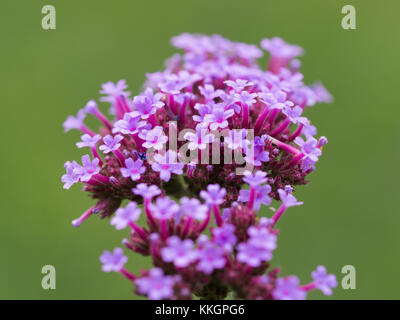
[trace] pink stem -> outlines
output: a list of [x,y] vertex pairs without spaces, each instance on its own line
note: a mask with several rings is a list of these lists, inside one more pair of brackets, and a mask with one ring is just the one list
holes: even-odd
[[109,184],[110,180],[109,182],[109,178],[101,174],[97,174],[93,176],[94,179],[104,184]]
[[316,287],[314,282],[312,282],[306,285],[300,286],[300,289],[307,291],[309,291],[315,289]]
[[123,114],[131,112],[131,110],[126,100],[126,97],[124,95],[120,95],[119,99],[120,103],[121,111],[122,109]]
[[287,208],[286,206],[282,204],[280,207],[273,216],[272,219],[273,221],[272,226],[275,226],[278,221],[283,214],[286,210]]
[[289,136],[289,141],[292,141],[301,134],[302,130],[304,126],[303,124],[300,124],[292,135]]
[[167,225],[167,221],[166,219],[162,219],[160,222],[161,226],[161,238],[165,241],[168,237]]
[[199,229],[199,232],[201,232],[205,230],[209,223],[211,214],[211,210],[209,209],[207,213],[207,216],[203,223],[201,225]]
[[146,204],[144,204],[146,216],[149,221],[149,222],[152,226],[154,229],[156,226],[156,224],[153,217],[151,212],[149,208],[149,206],[151,199],[146,198],[144,199],[145,203]]
[[247,206],[248,209],[251,210],[253,209],[255,198],[256,193],[256,189],[255,187],[251,187],[250,190],[250,194]]
[[191,226],[193,221],[193,218],[191,217],[189,217],[186,222],[182,233],[183,237],[186,237],[189,232]]
[[132,274],[132,273],[128,271],[123,267],[120,269],[120,273],[126,277],[128,279],[132,281],[134,281],[136,278],[136,276]]
[[294,156],[289,163],[287,167],[290,167],[294,165],[305,156],[304,155],[303,153],[299,153],[299,154]]
[[103,166],[103,162],[98,153],[96,147],[91,147],[91,151],[92,151],[94,157],[100,160],[99,161],[100,166]]
[[276,118],[276,117],[280,111],[280,109],[276,108],[275,109],[274,108],[270,114],[269,114],[268,119],[271,129],[273,125]]
[[154,127],[158,125],[154,114],[151,114],[148,119],[148,120],[152,125]]
[[174,96],[171,94],[169,94],[168,97],[168,105],[171,111],[175,116],[177,112],[176,108],[176,104],[174,100]]
[[274,136],[280,133],[286,129],[290,124],[291,123],[289,119],[287,119],[281,123],[281,125],[272,131],[271,130],[270,135]]
[[111,131],[113,127],[112,125],[109,121],[100,111],[96,110],[94,114],[107,128]]
[[220,213],[219,206],[217,205],[213,205],[213,209],[216,221],[217,226],[220,227],[223,225],[223,220]]
[[247,104],[242,103],[242,128],[248,128],[249,116],[249,112]]
[[147,237],[146,233],[143,228],[140,227],[135,223],[131,221],[130,220],[129,225],[141,238],[145,240]]
[[79,227],[82,223],[84,221],[93,214],[93,208],[91,208],[89,209],[77,219],[72,221],[72,225],[75,227]]
[[91,137],[95,136],[95,132],[94,132],[87,127],[86,125],[82,124],[80,128],[81,131],[86,134],[90,135]]
[[188,104],[188,100],[189,99],[185,98],[183,103],[180,109],[179,116],[179,121],[181,122],[182,126],[184,126],[186,121],[186,108]]
[[113,152],[115,156],[116,156],[121,167],[124,167],[125,165],[125,159],[121,152],[118,150],[114,150]]
[[271,137],[269,137],[269,138],[273,144],[274,144],[283,150],[284,150],[295,155],[297,155],[301,152],[299,150],[294,147],[282,142],[281,141]]
[[266,118],[269,113],[270,109],[266,106],[262,113],[261,114],[257,119],[254,126],[255,134],[257,135],[260,131],[261,130],[263,125]]
[[122,104],[121,99],[120,97],[116,97],[115,104],[115,113],[118,119],[122,119],[125,113],[124,108]]

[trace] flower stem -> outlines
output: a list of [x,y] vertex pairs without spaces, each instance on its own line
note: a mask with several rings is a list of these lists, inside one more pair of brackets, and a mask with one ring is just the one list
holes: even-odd
[[137,277],[123,267],[120,269],[120,273],[126,277],[128,279],[132,281],[134,281],[136,278]]
[[286,206],[282,204],[280,207],[273,216],[272,219],[273,223],[272,221],[272,226],[275,226],[278,221],[283,214],[286,210],[287,208]]

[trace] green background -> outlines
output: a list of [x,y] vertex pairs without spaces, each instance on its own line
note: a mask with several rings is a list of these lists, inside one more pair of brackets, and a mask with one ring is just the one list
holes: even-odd
[[[233,40],[258,44],[263,37],[279,36],[306,49],[302,70],[308,83],[321,80],[335,97],[334,105],[320,105],[307,111],[307,115],[329,141],[310,184],[297,190],[297,198],[305,202],[304,206],[291,209],[280,223],[279,245],[274,257],[274,265],[281,266],[283,275],[297,274],[304,284],[310,280],[310,272],[319,264],[324,264],[341,279],[341,268],[345,265],[355,265],[357,272],[357,290],[336,289],[333,299],[398,299],[400,253],[398,249],[400,216],[398,208],[400,140],[399,127],[399,21],[400,4],[398,0],[373,1],[347,0],[215,1],[106,1],[50,0],[42,1],[2,0],[0,5],[1,61],[1,151],[0,294],[0,299],[132,299],[132,285],[120,275],[102,273],[98,259],[103,250],[118,247],[128,231],[116,231],[106,222],[93,218],[76,230],[70,223],[93,203],[78,185],[66,192],[60,181],[65,160],[79,159],[83,151],[74,146],[80,135],[77,131],[64,135],[61,124],[68,114],[75,114],[90,98],[97,98],[101,83],[126,78],[132,93],[137,93],[144,80],[144,73],[162,69],[164,59],[175,51],[169,43],[171,37],[183,32],[218,33]],[[44,31],[41,27],[41,7],[46,4],[55,5],[57,12],[57,30]],[[341,25],[341,7],[352,3],[357,9],[357,30],[342,30]],[[55,265],[57,274],[57,289],[45,291],[41,287],[41,267],[46,264]],[[148,265],[147,261],[130,254],[128,268],[135,272]],[[324,298],[320,293],[311,293],[310,298]]]

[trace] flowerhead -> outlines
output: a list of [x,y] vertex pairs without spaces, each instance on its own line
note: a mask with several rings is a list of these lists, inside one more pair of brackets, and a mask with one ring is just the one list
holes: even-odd
[[197,259],[197,252],[194,248],[194,242],[190,239],[181,240],[178,236],[173,236],[167,239],[167,246],[161,249],[161,253],[162,259],[166,262],[171,262],[178,268],[183,268],[189,265]]
[[122,269],[124,265],[128,260],[128,258],[123,254],[123,250],[120,248],[115,248],[113,252],[108,251],[104,251],[100,258],[101,263],[103,264],[102,269],[105,272],[109,272],[111,271],[118,272]]
[[337,283],[335,275],[331,274],[327,274],[327,272],[326,267],[322,266],[318,266],[317,269],[312,272],[312,279],[313,277],[315,287],[323,292],[323,294],[328,295],[328,296],[332,294],[332,288],[333,288],[337,287]]
[[174,290],[174,286],[178,279],[176,277],[169,275],[164,275],[162,269],[158,268],[154,268],[149,271],[149,276],[141,277],[135,280],[136,285],[139,293],[147,296],[151,300],[158,300],[171,298],[173,294]]
[[273,292],[274,298],[278,300],[304,300],[306,297],[306,291],[300,288],[300,283],[299,279],[295,276],[290,276],[285,278],[279,278],[276,280],[276,284],[275,288]]
[[116,211],[115,215],[111,220],[111,225],[114,225],[117,230],[120,230],[125,228],[128,226],[129,222],[138,220],[140,216],[141,212],[141,210],[136,206],[138,205],[134,202],[129,202],[125,208],[120,208]]
[[226,194],[226,189],[222,188],[217,184],[212,184],[207,187],[207,191],[201,191],[199,196],[205,200],[207,204],[212,205],[218,205],[223,203],[224,202],[224,198]]

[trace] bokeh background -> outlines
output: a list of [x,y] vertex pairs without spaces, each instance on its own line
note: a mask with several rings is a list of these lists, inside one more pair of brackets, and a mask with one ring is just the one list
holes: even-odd
[[[350,264],[357,269],[357,290],[336,289],[333,299],[398,299],[400,253],[398,249],[400,214],[398,207],[400,143],[399,71],[400,29],[398,18],[400,3],[396,0],[375,1],[371,0],[235,1],[230,0],[174,1],[37,0],[33,1],[2,0],[0,6],[1,123],[0,250],[0,299],[135,299],[130,283],[117,274],[102,274],[98,258],[103,250],[119,246],[127,231],[116,232],[107,222],[93,218],[77,230],[70,223],[93,203],[78,185],[66,192],[60,181],[65,160],[79,159],[82,153],[74,145],[81,135],[76,131],[64,135],[61,124],[68,114],[75,114],[90,98],[97,98],[101,83],[126,78],[132,93],[137,93],[143,82],[145,73],[162,69],[164,59],[175,53],[169,42],[172,36],[185,32],[218,33],[233,40],[258,44],[263,37],[279,36],[306,49],[302,70],[308,83],[321,80],[335,97],[334,105],[321,105],[307,110],[307,114],[329,142],[310,184],[297,190],[297,197],[305,202],[304,206],[295,208],[280,222],[281,233],[274,261],[274,266],[281,266],[283,275],[297,274],[304,284],[317,264],[324,264],[341,279],[341,267]],[[41,7],[46,4],[55,5],[57,15],[57,30],[44,31],[41,27]],[[355,5],[357,12],[357,30],[342,30],[341,25],[341,7],[346,4]],[[57,274],[57,290],[41,289],[41,267],[46,264],[55,265]],[[148,265],[148,260],[130,255],[129,268],[135,272]],[[311,293],[310,298],[319,299],[324,297],[319,293]]]

